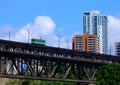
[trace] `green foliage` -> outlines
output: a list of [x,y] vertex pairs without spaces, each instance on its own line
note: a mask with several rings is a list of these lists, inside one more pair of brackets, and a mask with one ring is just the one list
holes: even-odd
[[52,81],[48,81],[34,80],[28,80],[22,79],[24,80],[19,80],[16,82],[10,82],[5,85],[75,85],[75,83],[66,82],[62,82]]
[[22,85],[29,85],[29,81],[24,81],[23,80]]
[[32,74],[30,73],[29,71],[25,73],[25,76],[28,76]]
[[120,85],[120,66],[118,65],[110,65],[112,64],[101,67],[99,71],[96,73],[97,79],[99,81],[98,85]]

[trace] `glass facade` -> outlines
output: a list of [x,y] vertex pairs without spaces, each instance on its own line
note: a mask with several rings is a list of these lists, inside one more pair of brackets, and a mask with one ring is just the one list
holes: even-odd
[[108,22],[107,17],[100,14],[99,11],[92,11],[90,12],[84,12],[83,21],[83,31],[84,33],[87,32],[91,34],[95,34],[96,35],[98,39],[98,44],[97,42],[98,47],[97,45],[98,49],[97,47],[99,53],[107,54],[108,52],[107,53],[108,49]]
[[93,52],[95,51],[95,38],[93,37],[89,37],[88,40],[88,44],[87,42],[88,46],[87,44],[88,48],[88,51]]
[[77,37],[76,40],[76,50],[81,51],[82,51],[82,37]]

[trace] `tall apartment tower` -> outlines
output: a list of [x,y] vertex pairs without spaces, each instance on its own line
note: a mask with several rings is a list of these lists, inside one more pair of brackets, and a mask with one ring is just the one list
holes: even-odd
[[115,55],[120,56],[120,42],[115,42]]
[[107,54],[108,52],[108,21],[107,17],[100,14],[99,11],[93,11],[89,12],[84,12],[83,21],[83,31],[84,33],[87,32],[91,34],[95,34],[97,36],[98,40],[98,52],[100,53]]
[[96,35],[90,34],[86,32],[84,35],[75,35],[73,38],[72,42],[73,46],[72,44],[73,48],[73,50],[82,51],[93,52],[97,53],[98,52],[97,49],[97,42]]

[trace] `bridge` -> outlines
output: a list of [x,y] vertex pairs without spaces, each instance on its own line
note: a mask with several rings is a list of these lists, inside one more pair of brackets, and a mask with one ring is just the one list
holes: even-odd
[[5,40],[0,40],[0,77],[7,78],[29,79],[41,80],[54,81],[70,82],[74,82],[78,84],[83,83],[97,83],[97,81],[95,79],[95,72],[101,68],[101,66],[109,64],[120,64],[120,57],[109,55],[92,53],[90,52],[85,52],[75,51],[70,49],[66,49],[54,47],[46,46],[34,45],[34,44],[18,42]]

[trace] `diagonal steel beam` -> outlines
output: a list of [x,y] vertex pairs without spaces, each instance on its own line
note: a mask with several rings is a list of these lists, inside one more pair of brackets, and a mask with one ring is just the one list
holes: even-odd
[[58,65],[55,65],[52,70],[51,73],[50,72],[48,76],[51,77],[53,76],[56,69],[57,69]]
[[[14,67],[19,75],[20,73],[21,75],[20,69],[19,71],[19,67],[20,66],[16,65],[16,60],[18,59],[13,58],[15,59],[11,59],[12,63],[13,63]],[[19,63],[18,61],[17,63]]]
[[87,71],[87,70],[84,66],[83,69],[87,76],[90,81],[91,79],[88,72]]
[[95,75],[98,70],[99,69],[95,69],[93,73],[91,78],[93,79],[91,80],[95,80]]
[[71,66],[69,66],[67,70],[66,71],[66,72],[63,76],[63,78],[66,78],[71,69]]
[[31,75],[35,75],[34,70],[32,67],[32,66],[27,59],[24,59],[24,61],[26,64],[28,68],[31,73]]

